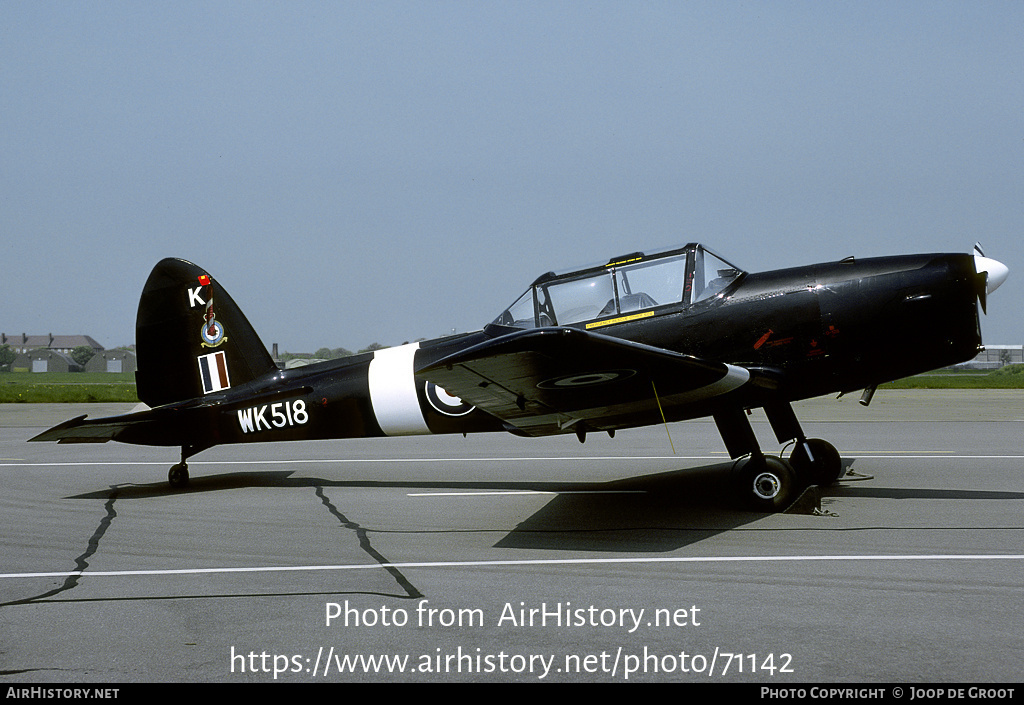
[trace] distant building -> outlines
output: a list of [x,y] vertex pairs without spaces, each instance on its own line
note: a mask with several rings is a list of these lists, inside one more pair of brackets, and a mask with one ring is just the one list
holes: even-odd
[[984,345],[985,349],[972,360],[957,366],[972,369],[996,369],[1009,364],[1019,364],[1024,363],[1024,345]]
[[314,358],[292,358],[283,363],[283,368],[279,362],[278,365],[279,368],[288,370],[324,362],[327,360]]
[[9,335],[5,333],[0,333],[0,346],[9,345],[15,353],[28,353],[34,350],[46,349],[69,355],[76,348],[82,346],[90,346],[96,353],[104,351],[103,346],[89,336],[85,335],[27,335],[23,333],[18,335]]
[[69,354],[47,349],[36,349],[25,353],[29,362],[29,368],[33,373],[56,372],[77,372],[82,370],[82,366],[75,362]]
[[84,370],[88,372],[101,372],[118,373],[127,372],[134,373],[137,369],[136,354],[133,350],[121,349],[106,350],[96,353],[86,364]]
[[80,371],[84,368],[71,358],[72,353],[77,347],[87,346],[93,350],[94,355],[104,353],[104,347],[88,335],[30,335],[24,334],[12,335],[0,332],[0,346],[8,345],[17,357],[10,367],[11,371],[55,372]]

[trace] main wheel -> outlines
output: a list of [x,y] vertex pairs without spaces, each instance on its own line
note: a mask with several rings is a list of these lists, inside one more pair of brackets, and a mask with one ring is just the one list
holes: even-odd
[[783,510],[793,501],[796,482],[794,471],[786,461],[772,456],[755,455],[737,461],[736,472],[740,495],[746,505],[757,511],[773,512]]
[[843,469],[842,459],[837,449],[829,443],[821,439],[808,439],[802,443],[798,441],[789,460],[798,477],[808,484],[827,485],[833,484],[841,477]]
[[183,487],[189,482],[189,475],[187,463],[182,462],[171,467],[168,476],[168,481],[172,487]]

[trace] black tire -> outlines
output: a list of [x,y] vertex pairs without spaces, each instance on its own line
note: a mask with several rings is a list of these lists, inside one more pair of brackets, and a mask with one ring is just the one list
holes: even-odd
[[813,484],[824,486],[833,484],[841,477],[843,469],[842,459],[837,449],[829,443],[821,439],[807,439],[805,443],[813,456],[813,463],[808,456],[807,449],[804,444],[798,442],[791,455],[789,460],[798,477],[808,485]]
[[174,465],[169,469],[168,480],[171,486],[176,488],[183,487],[188,484],[189,478],[189,474],[187,465],[183,463]]
[[784,510],[793,501],[796,485],[796,476],[789,463],[782,459],[771,456],[756,455],[742,459],[737,463],[736,470],[737,481],[740,495],[745,504],[754,511],[773,512]]

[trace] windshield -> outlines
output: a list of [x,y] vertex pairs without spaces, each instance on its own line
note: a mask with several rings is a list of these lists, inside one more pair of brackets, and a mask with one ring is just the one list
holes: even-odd
[[698,244],[685,247],[649,256],[637,253],[605,265],[559,275],[550,274],[540,278],[511,306],[493,322],[501,325],[526,328],[585,323],[588,329],[654,315],[654,308],[685,305],[708,299],[723,290],[743,272]]
[[740,271],[729,263],[701,247],[695,249],[695,263],[693,271],[693,289],[692,302],[697,302],[711,297],[721,291],[739,275]]

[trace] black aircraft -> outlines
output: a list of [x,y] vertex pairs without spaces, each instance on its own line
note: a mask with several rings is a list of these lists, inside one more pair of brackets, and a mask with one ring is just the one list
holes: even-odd
[[[187,458],[218,444],[290,440],[501,431],[527,436],[573,433],[583,442],[586,434],[712,416],[734,463],[739,493],[758,510],[782,509],[805,485],[833,483],[843,471],[838,451],[827,441],[805,437],[790,402],[822,395],[862,390],[865,405],[880,383],[969,360],[981,349],[978,305],[1007,278],[1008,267],[982,254],[926,254],[839,261],[761,273],[746,273],[698,243],[679,248],[617,257],[605,264],[539,277],[526,292],[481,331],[403,345],[290,370],[280,370],[235,302],[206,270],[177,258],[158,262],[144,287],[137,315],[137,393],[145,407],[130,414],[92,420],[78,416],[30,440],[76,443],[116,441],[181,448],[181,462],[170,468],[169,482],[177,487],[188,482]],[[788,461],[762,452],[745,412],[762,407],[780,444],[794,443]]]

